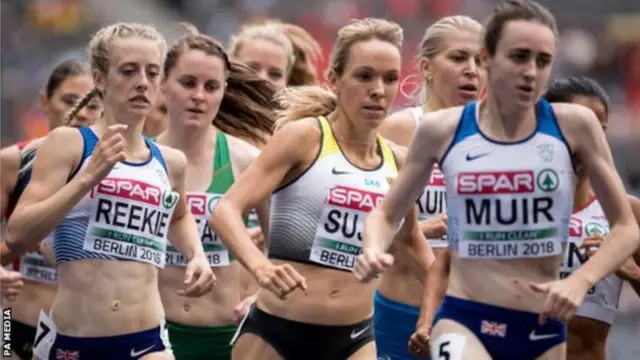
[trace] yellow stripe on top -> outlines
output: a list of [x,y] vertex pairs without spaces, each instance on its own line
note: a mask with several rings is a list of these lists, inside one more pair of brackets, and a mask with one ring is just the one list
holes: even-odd
[[318,118],[321,126],[322,136],[321,152],[318,158],[322,158],[340,152],[340,149],[331,129],[328,119],[323,116]]
[[[322,116],[318,118],[320,123],[322,134],[322,141],[320,154],[318,159],[340,152],[340,148],[334,135],[327,117]],[[398,170],[396,161],[392,150],[380,135],[378,135],[378,142],[380,146],[382,154],[383,162],[397,171]]]

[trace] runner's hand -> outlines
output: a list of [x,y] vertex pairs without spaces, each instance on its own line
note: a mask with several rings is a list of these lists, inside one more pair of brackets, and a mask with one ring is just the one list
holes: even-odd
[[447,222],[448,218],[446,212],[437,216],[428,218],[428,219],[421,221],[419,225],[422,233],[428,239],[437,239],[447,234],[447,228],[448,224]]
[[237,305],[234,309],[234,316],[236,324],[239,325],[245,317],[251,306],[257,299],[257,295],[253,295],[247,297],[241,301],[239,305]]
[[419,357],[427,357],[430,353],[430,347],[431,339],[430,335],[431,329],[431,323],[423,323],[425,324],[418,323],[415,332],[411,336],[409,340],[408,347],[409,351],[415,355]]
[[393,255],[372,249],[365,249],[362,254],[357,257],[355,266],[353,270],[355,277],[360,281],[366,283],[377,277],[384,271],[393,265],[394,261]]
[[544,325],[549,318],[563,322],[570,320],[575,314],[578,308],[581,304],[585,295],[591,286],[586,280],[574,274],[566,278],[545,283],[530,284],[530,287],[534,292],[546,294],[545,302],[539,317],[539,324]]
[[264,265],[257,267],[252,273],[259,286],[272,292],[284,300],[288,294],[299,288],[305,291],[307,290],[306,279],[301,275],[289,264],[275,265],[268,260]]
[[0,285],[2,296],[6,297],[8,300],[13,301],[19,294],[23,286],[23,282],[20,273],[15,271],[10,270],[0,267]]
[[211,269],[205,256],[196,256],[188,262],[185,272],[185,278],[184,282],[186,289],[177,291],[180,296],[193,297],[199,297],[211,291],[215,283],[215,277]]
[[94,151],[91,155],[90,159],[84,173],[88,175],[92,184],[96,184],[105,178],[109,173],[117,162],[125,160],[124,145],[124,140],[122,133],[127,129],[127,125],[122,124],[118,124],[107,127],[97,143]]
[[[616,272],[617,276],[626,281],[633,281],[637,279],[638,267],[632,257],[626,260]],[[586,249],[585,256],[589,258],[594,255],[601,245],[605,238],[599,234],[594,234],[585,239],[580,248],[582,249]]]

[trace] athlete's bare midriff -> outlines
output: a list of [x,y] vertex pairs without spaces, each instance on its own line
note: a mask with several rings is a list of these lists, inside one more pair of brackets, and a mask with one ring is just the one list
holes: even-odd
[[41,308],[46,314],[50,310],[56,294],[56,285],[24,280],[24,285],[18,297],[12,302],[3,297],[3,307],[12,309],[12,319],[33,327],[37,325]]
[[275,265],[290,263],[306,280],[308,291],[296,290],[287,296],[287,300],[282,300],[270,291],[260,291],[258,295],[258,306],[265,312],[290,320],[321,325],[348,325],[360,322],[371,317],[373,312],[373,293],[377,285],[376,281],[367,284],[359,283],[351,272],[335,270],[296,262],[272,260]]
[[164,316],[163,308],[158,291],[158,271],[153,265],[130,261],[103,260],[85,259],[58,264],[58,292],[52,308],[52,319],[59,334],[80,337],[105,337],[138,332],[159,326]]
[[536,293],[530,289],[530,284],[553,281],[558,278],[562,256],[558,256],[534,259],[493,260],[485,259],[459,259],[453,254],[447,294],[451,296],[510,309],[538,313],[542,310],[545,295]]
[[240,264],[236,260],[229,266],[211,268],[216,278],[216,283],[211,292],[199,298],[189,298],[178,295],[178,291],[184,289],[185,267],[168,267],[160,271],[160,292],[165,311],[166,317],[169,321],[181,324],[202,327],[224,326],[236,324],[233,311],[240,302],[240,287],[239,276]]
[[568,323],[567,354],[567,360],[606,360],[606,343],[610,328],[609,324],[597,320],[584,317],[576,316]]

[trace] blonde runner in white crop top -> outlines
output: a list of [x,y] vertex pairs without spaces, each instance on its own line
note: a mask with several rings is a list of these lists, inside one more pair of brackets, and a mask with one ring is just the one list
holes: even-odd
[[[589,259],[584,255],[587,250],[580,248],[584,241],[592,235],[597,234],[606,238],[609,233],[609,226],[600,203],[594,198],[587,206],[573,213],[570,220],[568,242],[565,251],[560,276],[564,279]],[[607,276],[588,291],[583,303],[577,312],[576,316],[598,320],[611,325],[615,317],[622,287],[622,281],[615,273]]]
[[[429,218],[437,216],[447,211],[446,200],[446,188],[444,180],[444,176],[438,165],[434,165],[431,177],[420,196],[416,202],[418,213],[418,220],[422,221]],[[433,248],[444,248],[448,246],[447,240],[447,236],[445,234],[440,238],[428,238],[429,244]],[[410,110],[416,122],[416,130],[422,120],[423,112],[422,107],[413,107]]]

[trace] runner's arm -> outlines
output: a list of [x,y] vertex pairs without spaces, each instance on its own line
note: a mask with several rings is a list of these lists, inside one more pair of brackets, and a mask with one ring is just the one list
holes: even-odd
[[585,280],[591,287],[607,275],[615,271],[630,257],[636,252],[640,243],[640,231],[629,202],[622,182],[614,164],[612,155],[605,136],[600,124],[594,113],[588,109],[577,105],[563,104],[567,108],[564,115],[572,118],[565,123],[572,123],[570,135],[574,138],[575,150],[584,162],[589,180],[611,226],[609,237],[610,241],[605,241],[592,258],[572,274]]
[[52,131],[40,146],[34,162],[31,179],[19,201],[14,212],[8,222],[5,240],[10,250],[20,254],[28,251],[30,247],[37,246],[41,240],[51,233],[68,212],[87,194],[91,187],[91,179],[82,172],[69,181],[69,177],[81,158],[83,142],[80,132],[76,129],[65,127],[60,127]]
[[448,278],[450,269],[451,255],[451,250],[447,247],[436,259],[429,271],[423,290],[423,294],[420,309],[420,314],[417,326],[426,326],[431,327],[435,314],[443,299],[448,285]]
[[[404,246],[396,246],[397,250],[402,251],[406,254],[406,258],[410,260],[408,264],[409,268],[420,281],[425,283],[429,269],[435,260],[435,256],[422,231],[417,218],[417,211],[415,206],[410,206],[401,229],[394,237],[393,244],[404,244]],[[406,148],[398,146],[392,143],[388,143],[395,153],[399,169],[401,170],[406,161]]]
[[[640,199],[634,196],[629,195],[629,198],[631,203],[632,211],[634,212],[634,216],[639,226],[640,226]],[[639,267],[640,265],[640,248],[639,246],[633,256],[635,262]]]
[[380,205],[369,214],[365,222],[363,248],[375,248],[382,252],[386,252],[391,245],[398,224],[421,193],[423,186],[431,175],[432,168],[436,161],[445,138],[450,137],[442,130],[446,128],[437,124],[441,119],[442,115],[438,113],[426,114],[410,144],[406,160],[398,176],[393,182],[390,190]]
[[320,132],[315,119],[300,119],[285,126],[276,132],[253,163],[242,173],[234,184],[221,199],[214,209],[213,214],[209,221],[210,225],[220,236],[227,247],[236,255],[243,266],[253,273],[255,269],[268,262],[267,256],[257,248],[247,233],[246,228],[242,220],[242,215],[254,208],[272,194],[285,178],[290,171],[303,163],[313,149],[319,147]]
[[[20,151],[18,147],[14,145],[0,150],[0,211],[1,215],[0,218],[6,221],[9,202],[17,180],[20,163]],[[11,263],[16,256],[10,253],[9,249],[3,241],[0,241],[0,256],[1,264],[3,267]]]
[[205,257],[203,246],[199,236],[195,220],[193,216],[186,206],[185,186],[186,156],[180,151],[166,147],[167,146],[158,145],[166,162],[171,184],[174,191],[178,193],[179,197],[172,218],[168,233],[168,238],[176,249],[190,261],[198,256]]
[[46,263],[51,266],[56,266],[56,259],[52,249],[51,244],[49,241],[45,240],[40,243],[39,250],[40,253],[43,257]]

